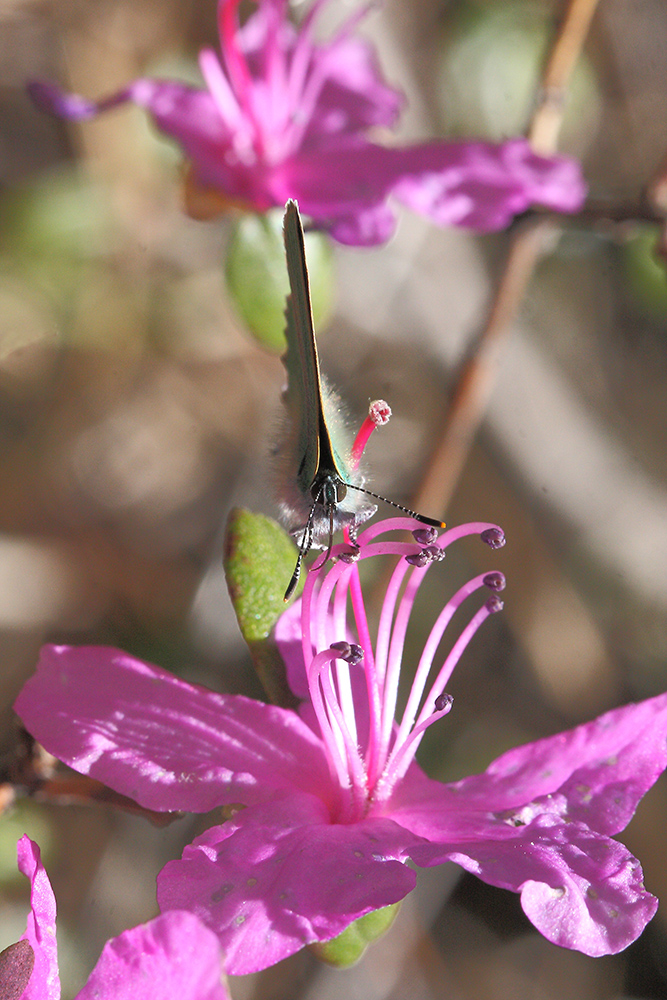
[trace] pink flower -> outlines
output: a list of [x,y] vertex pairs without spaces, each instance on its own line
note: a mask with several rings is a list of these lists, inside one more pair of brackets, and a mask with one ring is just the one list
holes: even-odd
[[160,129],[180,142],[191,164],[187,189],[192,212],[203,217],[234,203],[261,212],[296,198],[303,214],[344,244],[369,245],[385,242],[395,229],[395,216],[387,201],[390,195],[439,224],[467,226],[482,231],[501,229],[534,203],[563,213],[579,209],[586,189],[577,163],[565,157],[542,157],[533,153],[525,139],[515,139],[499,145],[483,142],[433,142],[398,148],[385,147],[367,137],[374,127],[394,128],[403,102],[399,93],[382,82],[373,48],[353,35],[354,26],[367,9],[362,7],[326,44],[313,41],[314,19],[328,0],[316,0],[296,30],[287,18],[287,0],[258,0],[256,11],[241,28],[236,15],[240,0],[220,0],[218,13],[222,60],[211,50],[201,51],[199,59],[207,90],[171,80],[138,79],[118,93],[97,102],[66,94],[47,82],[33,82],[28,89],[43,109],[81,121],[130,100],[147,109]]
[[[453,860],[488,883],[519,892],[526,915],[551,942],[595,956],[618,952],[634,940],[655,913],[658,901],[643,888],[640,865],[612,835],[625,828],[641,798],[667,764],[667,694],[618,709],[573,730],[514,749],[493,762],[485,772],[448,785],[429,779],[413,759],[424,730],[447,715],[453,704],[445,689],[460,654],[482,621],[500,606],[501,573],[488,573],[471,580],[444,605],[424,646],[404,713],[394,721],[405,634],[414,600],[432,562],[459,536],[477,533],[493,547],[504,542],[499,528],[473,523],[443,533],[421,527],[409,543],[382,538],[392,528],[416,526],[414,521],[395,519],[368,527],[359,535],[359,548],[333,547],[339,561],[309,575],[301,602],[283,614],[275,634],[287,661],[290,683],[303,702],[299,713],[239,696],[215,694],[111,648],[44,647],[36,675],[23,688],[15,708],[30,731],[56,756],[151,809],[205,811],[224,805],[236,807],[231,818],[203,833],[158,875],[158,900],[162,910],[191,910],[220,936],[229,973],[240,974],[264,968],[311,942],[330,939],[362,915],[403,898],[416,884],[408,859],[423,867]],[[374,647],[368,630],[356,561],[381,555],[402,556],[387,589]],[[484,586],[493,593],[462,629],[440,669],[430,671],[442,633],[464,601]],[[348,595],[353,607],[354,624],[345,618]]]
[[[214,934],[190,913],[173,910],[145,924],[134,928],[107,942],[87,983],[76,996],[76,1000],[162,1000],[166,997],[177,997],[181,1000],[230,1000],[222,981],[220,945]],[[18,843],[18,867],[31,883],[31,911],[23,938],[4,952],[4,961],[0,962],[0,995],[21,1000],[60,1000],[60,990],[56,937],[56,901],[48,876],[41,862],[39,846],[24,835]]]

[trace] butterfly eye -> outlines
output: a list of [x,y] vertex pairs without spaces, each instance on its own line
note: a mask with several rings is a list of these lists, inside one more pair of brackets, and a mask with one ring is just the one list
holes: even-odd
[[345,498],[347,494],[347,488],[344,483],[339,481],[335,483],[336,503],[341,503]]
[[331,474],[327,473],[316,478],[311,489],[311,495],[315,503],[319,503],[326,508],[335,507],[344,500],[347,494],[347,486],[340,479],[334,478]]

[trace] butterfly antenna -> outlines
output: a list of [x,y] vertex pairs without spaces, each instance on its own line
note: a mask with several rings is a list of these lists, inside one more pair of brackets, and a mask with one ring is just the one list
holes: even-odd
[[309,551],[312,545],[312,523],[316,507],[319,500],[319,494],[311,506],[307,521],[299,548],[295,568],[285,593],[284,598],[285,604],[292,596],[298,583],[303,560]]
[[348,483],[344,483],[347,487],[357,490],[396,508],[400,510],[414,519],[420,522],[436,528],[446,528],[445,523],[439,520],[428,517],[412,510],[394,501],[388,499],[365,488]]

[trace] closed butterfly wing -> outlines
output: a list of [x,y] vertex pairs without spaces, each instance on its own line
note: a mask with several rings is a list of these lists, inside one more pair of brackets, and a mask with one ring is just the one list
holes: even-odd
[[334,531],[348,526],[352,539],[358,526],[372,516],[377,508],[366,497],[381,499],[421,522],[438,528],[444,526],[439,520],[428,518],[365,489],[360,471],[349,464],[349,448],[339,399],[328,388],[321,376],[313,323],[303,230],[296,202],[288,201],[284,219],[284,237],[290,286],[286,307],[286,329],[287,349],[283,359],[288,378],[284,399],[291,423],[284,445],[276,450],[278,473],[282,474],[281,509],[286,525],[299,539],[299,553],[294,572],[285,594],[285,600],[289,599],[297,585],[302,560],[310,548],[328,543],[327,558],[332,546]]
[[315,339],[303,233],[296,203],[288,202],[284,220],[284,234],[290,289],[285,308],[287,349],[282,359],[287,372],[288,380],[284,398],[291,420],[292,445],[298,461],[297,470],[292,470],[299,492],[303,495],[308,494],[318,472],[320,461],[320,435],[324,421],[319,363]]

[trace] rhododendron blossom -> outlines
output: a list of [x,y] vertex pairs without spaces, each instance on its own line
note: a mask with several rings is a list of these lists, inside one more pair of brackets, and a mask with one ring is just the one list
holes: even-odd
[[[190,913],[173,910],[149,922],[127,931],[107,943],[85,986],[76,995],[75,1000],[163,1000],[167,997],[176,997],[180,1000],[229,1000],[229,994],[223,985],[220,946],[214,934]],[[17,1000],[61,1000],[56,937],[56,900],[36,843],[23,835],[17,847],[19,869],[31,882],[31,908],[25,933],[20,941],[6,949],[0,957],[0,996]]]
[[[239,696],[215,694],[111,648],[45,647],[36,676],[26,684],[15,706],[29,730],[56,756],[151,809],[205,811],[227,804],[229,819],[203,833],[158,875],[158,901],[162,910],[190,910],[217,933],[225,951],[227,972],[241,974],[264,968],[312,942],[329,940],[364,914],[400,900],[415,886],[416,875],[408,860],[425,867],[452,860],[490,884],[519,892],[525,914],[550,941],[594,956],[618,952],[636,938],[656,911],[657,900],[644,889],[639,862],[612,836],[626,826],[640,799],[667,765],[667,694],[620,708],[572,730],[512,750],[494,761],[484,773],[446,784],[427,778],[414,758],[425,729],[438,724],[445,736],[452,700],[447,689],[454,666],[479,625],[501,606],[498,594],[505,584],[500,572],[481,574],[459,589],[439,613],[416,665],[403,663],[405,636],[414,603],[430,568],[461,535],[478,534],[493,547],[503,543],[502,533],[490,524],[468,524],[442,533],[420,527],[407,542],[387,535],[397,527],[415,529],[415,521],[392,519],[364,529],[356,546],[334,546],[335,561],[309,573],[301,601],[284,613],[275,630],[293,690],[303,701],[298,712]],[[385,556],[400,557],[386,592],[374,640],[366,616],[357,563]],[[443,634],[476,591],[492,592],[455,632],[444,660],[434,662]],[[404,709],[398,711],[398,675],[407,668],[413,679]]]
[[395,229],[395,216],[387,201],[390,195],[439,224],[467,226],[482,231],[500,229],[534,203],[562,213],[579,209],[586,191],[577,162],[564,157],[535,155],[524,138],[501,143],[436,141],[401,147],[387,147],[368,137],[373,127],[395,128],[403,102],[401,95],[382,81],[373,48],[352,33],[365,8],[360,8],[326,43],[314,40],[314,21],[327,0],[316,0],[297,29],[289,22],[287,0],[258,0],[256,10],[242,27],[237,19],[238,0],[219,0],[220,57],[208,48],[198,56],[205,90],[174,80],[139,78],[117,93],[97,102],[63,92],[48,82],[36,81],[29,86],[34,100],[45,110],[80,121],[129,101],[147,109],[162,132],[178,140],[189,161],[187,192],[192,213],[204,217],[234,204],[261,212],[295,198],[311,223],[345,244],[370,245],[386,241]]

